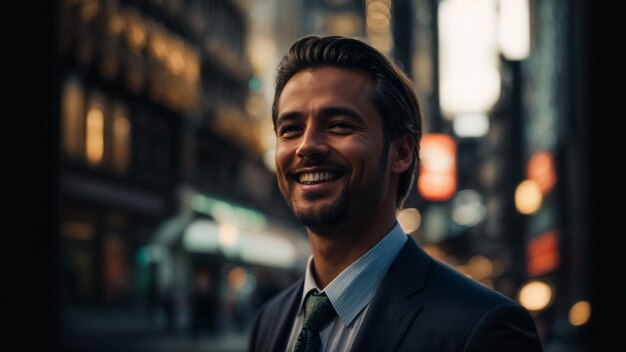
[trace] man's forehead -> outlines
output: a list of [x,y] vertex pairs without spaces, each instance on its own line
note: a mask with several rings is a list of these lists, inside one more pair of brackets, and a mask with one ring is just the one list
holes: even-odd
[[296,78],[313,80],[320,76],[324,76],[324,81],[335,80],[342,80],[344,79],[360,81],[369,81],[370,79],[369,73],[361,69],[341,66],[324,65],[322,66],[306,67],[294,73],[285,84],[285,87]]
[[368,92],[371,85],[371,79],[367,73],[363,71],[348,68],[329,66],[309,68],[299,71],[290,78],[285,85],[279,98],[277,106],[279,111],[283,108],[288,99],[293,94],[305,93],[309,96],[313,96],[317,97],[324,96],[350,99],[363,98],[363,92]]

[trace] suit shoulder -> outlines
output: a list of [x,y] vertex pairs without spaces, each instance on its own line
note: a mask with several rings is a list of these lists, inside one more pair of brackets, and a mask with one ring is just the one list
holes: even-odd
[[287,325],[292,321],[292,317],[295,311],[297,300],[301,295],[303,280],[301,279],[280,292],[260,307],[256,313],[250,333],[249,346],[249,351],[267,351],[271,350],[271,346],[275,346],[281,338],[288,330]]
[[506,296],[475,281],[443,263],[433,260],[428,276],[429,285],[433,285],[443,298],[448,298],[450,302],[457,302],[466,306],[472,306],[482,310],[488,310],[501,304],[509,304],[518,305],[518,303]]
[[428,270],[424,289],[414,295],[414,302],[420,306],[420,313],[406,338],[405,344],[412,346],[422,346],[419,337],[428,336],[428,344],[423,346],[427,350],[436,345],[438,351],[524,351],[516,346],[528,347],[527,351],[541,351],[534,322],[528,311],[518,303],[498,292],[478,283],[443,263],[433,260]]
[[265,303],[260,309],[267,310],[272,310],[277,308],[284,307],[285,303],[295,295],[297,291],[301,290],[303,283],[303,279],[301,278],[286,288],[282,290],[277,294]]
[[285,313],[286,310],[290,309],[293,302],[297,297],[298,292],[301,292],[303,284],[303,279],[301,278],[286,288],[281,291],[265,303],[261,305],[257,312],[256,320],[263,321],[275,321],[278,316]]

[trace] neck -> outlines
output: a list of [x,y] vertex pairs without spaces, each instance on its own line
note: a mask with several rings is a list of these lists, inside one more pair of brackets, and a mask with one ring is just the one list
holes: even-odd
[[[395,223],[395,208],[381,219],[381,215],[360,218],[358,222],[353,221],[325,227],[307,227],[308,238],[312,249],[315,277],[318,285],[323,289],[344,270],[373,247],[391,230]],[[363,221],[363,219],[375,219],[370,221]]]

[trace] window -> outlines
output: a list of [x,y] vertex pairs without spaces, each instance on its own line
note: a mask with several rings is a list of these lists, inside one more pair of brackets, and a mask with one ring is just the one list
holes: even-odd
[[120,104],[117,104],[113,110],[112,122],[111,147],[112,167],[115,172],[123,174],[127,172],[130,164],[131,148],[131,124],[129,118],[128,110]]
[[100,94],[94,94],[90,100],[86,116],[85,131],[85,152],[88,163],[93,166],[97,166],[101,165],[104,159],[104,150],[105,141],[104,128],[105,124],[104,99]]
[[66,156],[76,159],[82,158],[83,150],[83,135],[84,91],[78,79],[70,78],[66,80],[62,89],[61,116],[61,141],[63,150]]

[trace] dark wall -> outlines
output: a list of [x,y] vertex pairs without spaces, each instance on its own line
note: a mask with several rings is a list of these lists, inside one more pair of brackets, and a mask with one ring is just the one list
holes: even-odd
[[586,61],[579,66],[582,79],[578,82],[583,85],[582,98],[587,100],[585,126],[590,142],[588,157],[589,189],[590,237],[593,273],[591,278],[592,296],[592,330],[594,345],[593,351],[626,350],[626,340],[623,335],[626,324],[626,290],[623,282],[626,277],[626,213],[626,191],[624,173],[624,119],[624,86],[626,79],[625,31],[623,21],[626,16],[626,4],[622,2],[597,2],[577,1],[573,9],[588,30],[581,34],[582,56]]
[[2,158],[2,224],[0,246],[0,351],[52,351],[57,349],[57,269],[57,176],[58,152],[55,77],[55,63],[53,51],[56,36],[54,20],[55,1],[38,1],[34,2],[11,2],[2,4],[2,20],[3,52],[1,56],[2,78],[2,150],[9,155]]

